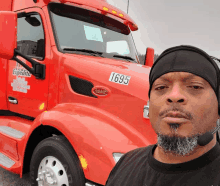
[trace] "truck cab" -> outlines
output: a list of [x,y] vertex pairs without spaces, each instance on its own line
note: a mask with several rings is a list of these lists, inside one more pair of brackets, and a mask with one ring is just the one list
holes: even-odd
[[145,65],[140,64],[132,35],[138,28],[132,19],[125,13],[109,4],[104,0],[13,0],[0,3],[0,66],[1,81],[0,94],[0,166],[22,177],[23,173],[30,172],[31,185],[63,185],[93,186],[104,185],[111,170],[123,154],[131,150],[156,143],[156,135],[145,112],[147,107],[149,83],[148,78],[153,61],[153,50],[149,48],[146,57]]

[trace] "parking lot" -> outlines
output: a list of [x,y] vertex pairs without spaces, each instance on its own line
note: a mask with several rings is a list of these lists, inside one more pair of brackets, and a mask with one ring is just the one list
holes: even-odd
[[2,168],[0,168],[0,186],[30,186],[29,175],[30,174],[25,174],[21,180],[20,177],[18,174],[14,174]]

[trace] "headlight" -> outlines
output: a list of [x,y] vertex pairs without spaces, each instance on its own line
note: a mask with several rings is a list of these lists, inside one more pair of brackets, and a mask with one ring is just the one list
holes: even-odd
[[113,157],[116,163],[117,163],[124,154],[125,153],[113,153]]

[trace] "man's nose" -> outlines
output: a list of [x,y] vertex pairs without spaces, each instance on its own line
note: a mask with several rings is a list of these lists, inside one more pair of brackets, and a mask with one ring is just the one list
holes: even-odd
[[179,84],[174,84],[176,85],[173,85],[169,92],[167,96],[167,102],[170,103],[185,103],[186,101],[185,93],[183,89]]

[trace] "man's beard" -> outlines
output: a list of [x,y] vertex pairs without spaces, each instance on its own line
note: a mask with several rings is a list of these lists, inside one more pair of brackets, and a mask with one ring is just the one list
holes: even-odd
[[183,137],[179,136],[176,134],[178,126],[177,125],[179,124],[171,124],[171,126],[170,126],[175,132],[175,134],[171,136],[165,135],[163,135],[159,133],[157,133],[157,141],[158,139],[157,145],[161,147],[166,152],[171,153],[177,156],[183,156],[191,154],[198,145],[197,140],[198,142],[198,137],[202,135],[200,134],[193,135],[189,137]]

